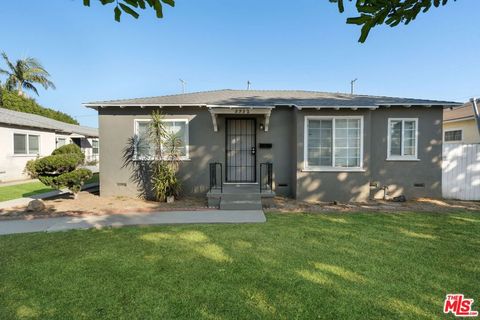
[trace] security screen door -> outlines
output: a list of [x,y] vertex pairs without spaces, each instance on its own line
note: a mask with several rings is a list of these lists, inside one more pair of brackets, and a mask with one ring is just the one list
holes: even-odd
[[229,182],[243,183],[254,182],[256,181],[256,119],[236,118],[227,118],[226,121],[226,181]]

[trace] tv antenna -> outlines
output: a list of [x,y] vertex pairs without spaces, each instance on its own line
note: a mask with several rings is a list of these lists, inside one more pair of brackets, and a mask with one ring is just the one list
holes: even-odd
[[182,93],[185,93],[186,91],[185,92],[186,88],[186,81],[182,79],[179,79],[180,83],[181,81],[182,87]]
[[355,83],[358,79],[356,78],[352,80],[351,81],[351,92],[350,92],[352,96],[354,93],[354,89]]

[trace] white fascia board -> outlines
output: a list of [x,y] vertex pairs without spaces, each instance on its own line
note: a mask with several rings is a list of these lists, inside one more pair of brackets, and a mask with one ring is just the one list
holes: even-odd
[[387,107],[392,106],[410,106],[408,107],[415,106],[424,106],[428,107],[435,106],[445,106],[443,107],[450,106],[460,106],[464,104],[462,103],[457,103],[453,102],[449,103],[439,103],[431,102],[429,103],[391,103],[379,104],[376,106],[383,106]]
[[316,110],[325,109],[370,109],[372,110],[377,109],[380,107],[375,105],[365,106],[343,106],[339,105],[327,106],[298,106],[296,105],[294,106],[300,110],[305,109],[318,109]]
[[119,107],[123,108],[128,107],[176,107],[193,106],[197,106],[199,107],[208,106],[205,104],[168,104],[146,103],[126,103],[128,104],[122,103],[83,103],[82,105],[86,107],[96,108],[113,107]]

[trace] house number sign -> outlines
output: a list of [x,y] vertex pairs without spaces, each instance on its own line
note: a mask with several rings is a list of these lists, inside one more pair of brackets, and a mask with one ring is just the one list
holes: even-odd
[[250,110],[248,109],[236,109],[235,112],[237,114],[249,114],[250,112]]

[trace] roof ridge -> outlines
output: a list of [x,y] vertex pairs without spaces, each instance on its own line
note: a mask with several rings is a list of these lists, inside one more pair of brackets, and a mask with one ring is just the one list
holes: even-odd
[[100,101],[92,102],[88,102],[85,104],[94,103],[100,103],[98,102],[106,103],[114,101],[116,102],[120,101],[129,100],[150,99],[156,98],[171,97],[186,95],[190,95],[202,93],[208,93],[226,91],[232,91],[232,89],[216,89],[216,90],[196,91],[192,92],[180,93],[172,94],[160,95],[136,98],[127,98],[115,99]]

